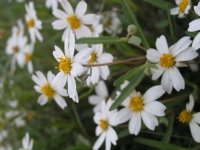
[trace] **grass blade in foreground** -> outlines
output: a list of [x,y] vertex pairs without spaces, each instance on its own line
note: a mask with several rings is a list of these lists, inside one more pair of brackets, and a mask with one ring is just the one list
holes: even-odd
[[142,144],[150,146],[155,148],[167,150],[192,150],[188,148],[184,148],[173,144],[168,144],[164,142],[153,140],[151,140],[143,138],[135,138],[134,141],[135,141]]
[[146,2],[151,4],[156,7],[160,8],[167,11],[172,8],[175,7],[177,7],[171,3],[161,0],[143,0]]
[[143,78],[145,74],[144,73],[145,67],[141,67],[144,69],[139,69],[135,68],[137,71],[134,72],[134,76],[130,76],[128,77],[132,77],[132,78],[127,86],[122,90],[120,95],[119,96],[114,102],[110,108],[110,111],[118,107],[125,99],[135,88],[141,81]]
[[147,48],[148,50],[149,46],[149,45],[147,41],[143,31],[142,30],[142,29],[139,24],[136,17],[135,16],[131,10],[129,6],[126,1],[127,0],[120,0],[120,3],[127,18],[130,24],[135,24],[137,27],[139,34],[140,39],[141,37],[142,42],[146,49]]
[[76,44],[86,44],[84,43],[93,44],[102,44],[100,43],[105,44],[112,44],[124,41],[122,40],[121,39],[117,37],[103,36],[101,37],[97,37],[93,38],[95,37],[89,38],[81,38],[77,40],[76,39]]

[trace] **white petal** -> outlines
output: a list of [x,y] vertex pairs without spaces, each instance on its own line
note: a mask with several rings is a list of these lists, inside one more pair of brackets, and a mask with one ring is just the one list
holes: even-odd
[[66,29],[64,28],[68,27],[68,24],[66,20],[57,20],[53,22],[52,25],[54,29],[59,30]]
[[28,149],[32,150],[30,149],[32,149],[34,140],[32,139],[31,138]]
[[47,103],[48,98],[43,94],[41,95],[40,95],[37,102],[41,105],[43,105]]
[[58,105],[63,109],[67,106],[67,104],[64,98],[57,94],[54,96],[54,98],[55,100]]
[[100,72],[100,76],[105,80],[107,80],[108,76],[110,75],[110,71],[108,67],[109,66],[100,66],[99,68]]
[[43,84],[43,82],[37,77],[38,76],[32,75],[32,80],[37,84],[40,86],[44,85]]
[[96,95],[92,95],[88,97],[89,101],[90,104],[95,105],[99,104],[103,99],[104,101],[104,98],[102,97],[100,97]]
[[43,41],[43,37],[42,36],[38,30],[35,30],[35,33],[37,38],[41,43]]
[[39,93],[43,93],[39,90],[41,89],[40,86],[34,86],[34,89]]
[[200,48],[200,33],[198,33],[194,39],[192,45],[192,47],[196,50]]
[[175,61],[188,61],[193,59],[197,57],[198,55],[198,53],[191,47],[188,48],[181,52],[176,56]]
[[99,82],[99,68],[97,67],[92,67],[92,72],[93,72],[90,78],[91,78],[92,84],[95,84]]
[[[106,142],[105,140],[106,149],[104,150],[110,150],[111,148],[111,142],[108,136],[106,135]],[[107,134],[109,133],[105,133]]]
[[68,90],[58,87],[58,89],[56,89],[56,91],[59,95],[64,96],[68,96],[67,91]]
[[174,67],[170,69],[169,70],[171,75],[172,83],[173,87],[178,91],[182,90],[180,89],[185,89],[185,84],[184,80],[182,76],[177,68],[178,67]]
[[197,125],[198,124],[192,121],[189,123],[190,129],[192,136],[196,142],[200,143],[200,127]]
[[98,113],[95,113],[94,119],[93,117],[95,123],[98,124],[100,123],[98,122],[102,119],[103,119],[102,113],[100,112],[96,112]]
[[55,76],[51,71],[48,71],[47,75],[47,79],[50,84],[53,80],[54,80]]
[[192,32],[200,30],[200,19],[197,19],[193,20],[193,21],[189,23],[189,26],[188,31]]
[[193,114],[193,115],[192,118],[193,116],[192,120],[193,120],[199,124],[200,124],[200,112]]
[[33,66],[31,61],[29,61],[27,65],[28,65],[28,70],[31,75],[33,72]]
[[70,74],[75,77],[78,76],[82,75],[85,70],[84,69],[82,65],[78,63],[74,63],[71,65],[71,69]]
[[92,49],[90,48],[85,48],[87,49],[83,49],[76,54],[73,59],[74,62],[81,63],[82,64],[87,63],[90,57],[90,54]]
[[[74,54],[74,49],[70,49],[72,48],[72,44],[75,44],[74,39],[75,41],[74,35],[72,31],[71,30],[67,36],[66,36],[64,44],[65,46],[65,56],[68,58],[72,59]],[[71,43],[72,40],[73,43]]]
[[68,35],[71,30],[70,27],[67,27],[64,32],[62,36],[62,41],[65,41],[65,39]]
[[91,37],[91,30],[86,26],[82,24],[81,25],[76,31],[75,29],[75,34],[77,39],[84,37]]
[[60,1],[63,8],[67,13],[67,14],[71,15],[75,14],[74,13],[73,9],[70,3],[66,0],[62,0]]
[[173,48],[171,49],[171,53],[172,53],[174,57],[187,48],[188,48],[188,46],[193,42],[191,41],[189,36],[185,36],[181,38],[178,42],[174,44]]
[[186,109],[188,112],[192,112],[194,105],[194,96],[193,98],[192,94],[190,94],[189,99],[189,103],[186,103]]
[[85,13],[87,9],[87,3],[84,1],[80,1],[77,5],[75,12],[75,14],[77,17],[78,18],[82,17]]
[[153,49],[148,49],[147,51],[147,55],[146,56],[149,61],[152,62],[156,63],[159,62],[160,56],[161,56],[159,52],[157,50]]
[[154,130],[156,128],[154,127],[158,125],[158,121],[154,121],[158,119],[154,116],[155,115],[150,114],[145,111],[142,111],[141,113],[142,119],[144,123],[147,127],[148,128],[151,130]]
[[103,132],[101,128],[99,127],[101,126],[97,126],[95,132],[96,136],[98,136]]
[[76,83],[74,77],[73,77],[70,75],[68,75],[68,93],[70,98],[74,97],[76,92]]
[[109,126],[108,128],[107,135],[108,139],[109,138],[112,143],[112,144],[116,145],[116,141],[118,138],[118,137],[115,131],[112,127]]
[[169,52],[168,46],[165,36],[161,35],[158,39],[157,37],[156,43],[156,47],[160,54],[166,53],[170,53]]
[[196,14],[200,16],[200,4],[199,2],[197,6],[194,6],[194,10],[196,13]]
[[108,90],[106,85],[104,81],[100,80],[102,81],[98,81],[100,82],[96,85],[95,90],[96,94],[100,96],[100,97],[107,98],[108,96]]
[[141,117],[140,113],[133,113],[131,118],[129,122],[129,130],[130,134],[133,134],[138,135],[139,132],[141,127]]
[[93,147],[93,150],[98,150],[99,148],[102,144],[106,136],[106,133],[104,131],[100,136],[95,143]]
[[52,12],[54,16],[60,19],[66,19],[68,15],[63,11],[58,9],[54,10],[52,11],[54,12]]
[[98,63],[103,63],[112,62],[113,60],[113,56],[111,54],[107,53],[102,53],[101,56],[98,57],[97,60]]
[[55,45],[55,50],[53,51],[53,55],[55,59],[59,62],[59,58],[65,58],[65,56],[61,49]]
[[161,81],[161,85],[162,85],[164,90],[168,93],[170,94],[172,91],[172,87],[173,89],[172,83],[171,74],[169,69],[166,69],[164,73],[163,74]]
[[47,83],[46,77],[45,77],[41,71],[36,71],[36,74],[42,83]]
[[118,113],[117,118],[116,118],[118,123],[120,124],[125,122],[129,120],[130,119],[132,115],[132,111],[128,108],[125,108],[121,109]]
[[86,14],[88,15],[84,15],[81,19],[81,22],[84,24],[89,25],[94,23],[98,20],[97,19],[95,14]]
[[163,89],[164,88],[160,85],[158,86],[154,86],[147,90],[143,96],[142,97],[143,100],[145,104],[155,100],[161,97],[165,92]]
[[145,104],[144,109],[145,111],[156,116],[163,116],[166,114],[164,112],[166,108],[163,104],[157,101],[155,101]]
[[52,82],[52,84],[53,86],[63,88],[66,84],[67,80],[67,76],[68,75],[64,74],[62,71],[58,73]]
[[162,75],[165,70],[165,68],[160,66],[159,64],[155,65],[157,66],[157,69],[151,68],[152,76],[152,80],[156,80]]
[[179,13],[178,8],[177,6],[176,8],[174,8],[170,9],[170,14],[173,15],[177,15]]

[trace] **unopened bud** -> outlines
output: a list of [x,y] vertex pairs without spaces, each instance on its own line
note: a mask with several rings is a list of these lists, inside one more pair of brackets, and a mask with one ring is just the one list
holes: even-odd
[[133,25],[129,25],[127,29],[129,35],[134,35],[137,31],[137,27],[136,26],[132,24]]

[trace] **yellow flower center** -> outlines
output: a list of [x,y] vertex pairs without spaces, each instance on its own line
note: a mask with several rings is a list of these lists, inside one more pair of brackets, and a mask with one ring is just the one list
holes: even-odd
[[173,56],[170,54],[163,54],[160,58],[159,62],[162,67],[169,68],[173,66],[174,66],[175,62]]
[[144,104],[143,104],[141,96],[135,96],[137,97],[132,97],[129,103],[128,107],[134,112],[141,112],[139,111],[143,110],[143,108]]
[[18,46],[13,46],[15,47],[12,47],[13,52],[16,53],[20,50],[19,49]]
[[54,97],[55,92],[53,88],[52,90],[52,87],[48,84],[46,84],[42,86],[40,90],[43,94],[44,94],[49,98]]
[[25,54],[25,61],[28,62],[31,60],[31,55],[29,54]]
[[60,62],[59,65],[58,69],[59,67],[59,70],[63,71],[66,75],[67,74],[70,72],[71,68],[72,61],[71,63],[70,59],[66,58],[59,58]]
[[31,19],[26,22],[26,23],[28,27],[29,28],[30,28],[34,27],[34,23],[35,25],[34,20],[32,17]]
[[106,120],[101,119],[100,122],[99,127],[100,125],[100,128],[104,131],[106,131],[108,127],[108,124]]
[[179,12],[179,13],[183,13],[185,10],[188,4],[188,0],[180,0],[182,1],[178,4]]
[[75,16],[69,16],[71,17],[67,17],[66,19],[68,22],[72,30],[75,30],[79,28],[81,24],[80,20]]
[[105,26],[109,27],[111,24],[111,20],[109,19],[107,20],[106,20],[105,24],[104,22]]
[[187,110],[183,110],[179,115],[177,118],[180,120],[178,121],[182,123],[186,123],[190,122],[191,118],[192,118],[192,114],[191,113],[186,111]]
[[95,52],[94,51],[90,54],[91,56],[91,57],[89,61],[87,62],[91,63],[94,63],[96,61],[97,57]]

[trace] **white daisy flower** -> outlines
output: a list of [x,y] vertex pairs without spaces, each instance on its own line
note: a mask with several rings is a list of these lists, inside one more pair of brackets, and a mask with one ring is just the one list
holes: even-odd
[[18,149],[21,150],[32,150],[34,140],[33,142],[33,139],[30,139],[29,134],[27,131],[26,133],[22,140],[22,144],[23,148]]
[[23,36],[24,32],[24,25],[22,21],[22,19],[18,19],[17,22],[17,26],[13,26],[12,28],[12,32],[13,34],[17,34],[17,36]]
[[156,63],[158,69],[151,69],[152,73],[152,79],[155,80],[157,79],[163,74],[161,81],[161,84],[166,92],[170,94],[172,90],[173,87],[178,91],[185,88],[185,85],[184,80],[177,67],[182,67],[186,65],[182,63],[182,62],[191,60],[198,56],[198,53],[191,47],[189,47],[192,41],[191,41],[189,36],[186,36],[182,38],[176,43],[169,48],[166,40],[165,36],[161,35],[158,39],[157,37],[156,44],[157,50],[153,49],[149,49],[147,50],[147,54],[146,56],[149,61],[153,63]]
[[101,103],[101,102],[105,100],[106,102],[109,97],[108,90],[106,85],[104,81],[101,80],[95,87],[95,89],[96,95],[91,95],[88,97],[90,105],[91,104],[96,106],[94,107],[93,111],[96,112],[100,111]]
[[22,36],[18,36],[18,35],[13,33],[11,37],[8,39],[6,49],[6,54],[11,55],[12,55],[11,66],[11,70],[14,71],[14,69],[15,71],[16,61],[20,67],[23,67],[23,63],[22,58],[23,60],[23,56],[22,52],[26,45],[28,39],[26,38],[28,37]]
[[179,18],[184,18],[186,14],[188,14],[191,7],[191,0],[175,0],[176,3],[178,7],[170,9],[170,14],[173,15],[178,15]]
[[45,6],[48,8],[52,8],[52,10],[53,10],[57,9],[58,5],[58,0],[46,0]]
[[178,117],[179,121],[179,122],[184,123],[189,123],[189,125],[192,136],[196,142],[200,143],[200,126],[197,124],[200,124],[200,112],[196,113],[192,112],[194,105],[194,99],[192,95],[190,95],[189,98],[189,103],[186,104],[186,110],[184,110],[180,113]]
[[116,33],[120,34],[122,31],[121,22],[118,17],[116,12],[114,12],[116,9],[117,8],[113,8],[113,12],[108,14],[106,14],[106,15],[102,17],[102,22],[104,26],[104,30],[108,33],[111,34]]
[[[198,19],[196,19],[190,22],[189,25],[188,31],[192,32],[200,30],[200,18]],[[196,50],[200,48],[200,33],[198,33],[194,39],[192,45],[192,47]],[[194,6],[194,10],[197,15],[200,16],[200,1],[197,6]]]
[[38,18],[37,20],[36,12],[34,7],[34,3],[32,2],[28,2],[30,3],[25,5],[26,12],[27,14],[25,16],[26,21],[26,25],[27,25],[30,36],[30,37],[31,40],[34,44],[36,40],[36,37],[39,41],[43,41],[43,39],[39,31],[41,28],[42,30],[42,23]]
[[149,130],[154,130],[157,125],[158,127],[158,118],[157,120],[156,116],[163,116],[165,115],[164,110],[167,108],[160,102],[155,100],[161,97],[165,92],[162,88],[162,86],[158,85],[160,86],[156,86],[152,87],[146,91],[144,95],[142,96],[140,92],[136,92],[135,90],[123,101],[122,105],[126,107],[122,109],[118,112],[118,116],[117,119],[118,123],[123,123],[129,120],[129,132],[132,134],[138,135],[139,132],[141,127],[141,118]]
[[76,83],[74,77],[80,76],[84,71],[84,69],[81,63],[86,63],[90,58],[91,49],[89,48],[81,50],[81,51],[74,56],[75,39],[74,34],[71,30],[70,32],[66,38],[65,40],[64,47],[64,54],[61,49],[56,46],[55,45],[55,50],[53,51],[53,55],[55,58],[59,63],[58,69],[61,71],[56,75],[57,82],[63,86],[68,82],[68,91],[69,97],[73,99],[76,102],[80,101],[79,100],[77,94],[76,87]]
[[103,24],[101,24],[99,23],[101,18],[100,16],[95,17],[97,18],[96,22],[94,22],[91,26],[90,24],[89,28],[91,32],[91,37],[99,37],[99,36],[103,31]]
[[[111,54],[103,52],[103,44],[94,44],[96,45],[92,45],[92,51],[90,55],[91,55],[91,57],[88,62],[90,64],[98,64],[112,62],[113,60],[113,56]],[[90,67],[92,68],[92,72],[90,77],[87,78],[86,82],[88,86],[92,83],[93,84],[95,84],[99,82],[100,77],[105,80],[106,80],[110,73],[108,66],[101,66],[99,67]],[[90,74],[90,69],[88,69],[88,74]]]
[[67,104],[62,96],[68,96],[67,92],[63,87],[63,86],[58,85],[58,84],[55,79],[55,76],[50,70],[47,75],[47,80],[46,77],[40,71],[36,71],[36,75],[32,75],[32,80],[38,85],[34,86],[34,87],[37,92],[42,94],[38,97],[38,102],[41,106],[42,105],[46,104],[49,98],[54,98],[57,104],[63,109],[67,106]]
[[99,148],[102,144],[105,139],[105,150],[110,150],[111,148],[111,142],[114,145],[116,145],[116,141],[118,140],[118,137],[115,131],[112,127],[117,125],[116,118],[117,114],[117,110],[116,109],[111,111],[109,111],[110,106],[115,102],[109,99],[106,104],[106,102],[104,101],[101,102],[101,110],[100,112],[96,112],[94,118],[94,122],[99,125],[96,128],[96,136],[100,136],[99,137],[95,143],[93,147],[93,150],[98,150]]
[[62,6],[65,11],[65,12],[61,10],[58,9],[53,11],[53,15],[58,18],[60,19],[55,21],[52,24],[54,29],[59,30],[65,29],[65,30],[62,36],[62,41],[64,41],[67,35],[68,33],[69,35],[70,30],[74,31],[77,39],[81,38],[82,37],[87,37],[91,36],[91,32],[89,28],[85,25],[90,25],[94,23],[97,19],[95,14],[86,14],[85,16],[85,13],[87,9],[87,4],[82,0],[79,2],[76,8],[75,13],[70,3],[66,0],[62,0],[60,1]]
[[33,67],[31,59],[33,51],[34,51],[34,45],[32,42],[31,44],[27,44],[24,48],[22,52],[23,52],[23,56],[24,56],[22,60],[23,61],[23,65],[27,64],[28,70],[28,71],[31,75],[33,72]]

